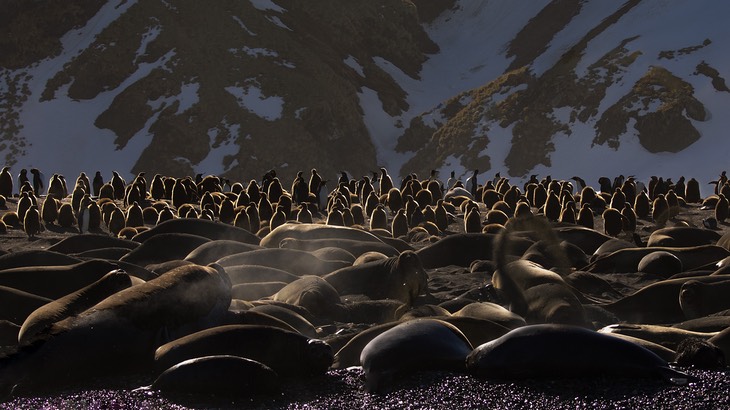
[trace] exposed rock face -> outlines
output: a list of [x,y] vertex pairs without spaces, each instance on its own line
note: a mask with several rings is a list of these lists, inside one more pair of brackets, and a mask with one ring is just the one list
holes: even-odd
[[[393,156],[382,150],[396,148],[391,173],[424,175],[457,162],[460,169],[505,169],[510,176],[524,177],[537,167],[552,167],[558,138],[587,142],[591,148],[616,150],[638,142],[648,153],[680,152],[703,138],[703,127],[722,98],[707,99],[707,89],[718,94],[730,93],[720,53],[724,38],[710,29],[689,39],[668,35],[649,38],[658,28],[678,23],[673,8],[717,8],[720,16],[727,5],[651,4],[637,0],[609,4],[598,0],[557,0],[510,5],[462,0],[281,0],[165,1],[99,0],[37,1],[5,0],[0,18],[0,154],[8,167],[33,165],[31,154],[45,140],[56,138],[51,127],[28,129],[29,122],[59,120],[28,117],[34,106],[55,102],[92,107],[79,142],[104,141],[111,156],[120,151],[130,163],[123,173],[145,172],[178,175],[213,172],[237,180],[258,176],[273,168],[285,180],[316,165],[321,175],[333,176],[345,169],[353,176],[368,175]],[[441,43],[458,50],[461,31],[487,38],[501,34],[491,30],[503,19],[511,31],[483,61],[435,60],[450,50],[439,50]],[[480,79],[462,87],[460,78],[424,78],[431,64],[464,66],[463,75]],[[434,86],[434,81],[447,84],[448,92],[434,93],[425,105],[413,92]],[[486,11],[482,20],[464,18]],[[466,22],[480,25],[479,29],[458,26]]]
[[[387,60],[415,79],[427,54],[439,51],[421,28],[416,8],[411,2],[398,0],[358,1],[322,0],[310,2],[279,0],[272,2],[226,1],[209,3],[190,0],[173,2],[143,0],[134,4],[98,35],[92,44],[54,75],[42,92],[42,101],[52,100],[64,92],[75,101],[92,100],[110,90],[122,90],[95,121],[96,127],[113,131],[118,149],[122,149],[139,133],[148,132],[154,137],[130,171],[180,175],[193,174],[194,166],[204,160],[214,148],[233,143],[239,148],[224,158],[225,175],[234,178],[252,176],[274,167],[286,179],[316,163],[325,176],[346,168],[357,175],[377,168],[376,154],[363,120],[357,92],[364,86],[376,91],[385,111],[394,116],[408,108],[402,88],[373,61],[376,56]],[[22,67],[61,51],[59,36],[93,16],[103,2],[78,0],[65,2],[40,2],[36,8],[17,3],[5,26],[9,34],[30,31],[31,37],[16,35],[0,43],[2,66],[7,69]],[[3,130],[2,140],[18,145],[21,155],[24,142],[18,124]],[[44,19],[33,20],[33,16],[46,7],[50,10]],[[10,79],[9,84],[23,88],[24,78]]]

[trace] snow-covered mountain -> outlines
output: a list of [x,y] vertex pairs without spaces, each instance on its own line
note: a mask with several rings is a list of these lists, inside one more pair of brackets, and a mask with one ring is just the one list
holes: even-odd
[[462,176],[477,168],[484,179],[498,172],[520,181],[535,173],[565,179],[577,174],[594,183],[599,176],[632,175],[645,179],[654,174],[675,179],[682,175],[708,182],[724,169],[730,146],[724,134],[730,127],[730,90],[724,81],[730,74],[730,27],[725,22],[730,3],[710,0],[630,0],[623,2],[596,0],[410,0],[235,0],[208,2],[189,0],[35,0],[5,0],[0,29],[0,154],[12,168],[35,167],[72,176],[101,170],[106,176],[114,169],[128,176],[140,171],[178,175],[212,172],[240,180],[259,176],[272,167],[286,179],[313,166],[332,179],[340,169],[358,177],[385,165],[395,175],[439,169],[444,180],[451,170]]

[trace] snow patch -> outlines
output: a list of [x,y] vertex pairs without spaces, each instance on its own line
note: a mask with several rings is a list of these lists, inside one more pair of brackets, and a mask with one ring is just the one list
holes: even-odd
[[363,68],[359,63],[356,58],[351,55],[350,55],[345,59],[342,61],[349,67],[356,71],[360,76],[364,78],[365,77]]
[[275,121],[282,117],[284,101],[283,97],[275,96],[264,96],[260,88],[254,85],[247,85],[246,87],[234,86],[227,87],[224,89],[237,98],[238,104],[242,107],[262,118],[269,121]]
[[281,13],[285,12],[286,10],[276,4],[271,0],[250,0],[252,6],[258,10],[265,11],[272,11],[276,12]]

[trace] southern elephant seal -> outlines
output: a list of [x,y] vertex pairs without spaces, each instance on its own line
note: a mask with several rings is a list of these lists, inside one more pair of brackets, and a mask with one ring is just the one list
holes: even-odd
[[395,299],[410,305],[420,295],[428,293],[428,277],[417,254],[412,251],[406,251],[395,257],[371,262],[356,266],[345,267],[325,275],[324,279],[332,285],[341,296],[357,294],[365,295],[371,299]]
[[370,392],[383,392],[391,388],[396,377],[416,371],[430,370],[465,371],[465,359],[472,350],[472,346],[466,337],[455,326],[436,319],[426,318],[412,320],[402,323],[380,334],[367,343],[361,352],[360,359],[365,375],[365,389]]
[[155,352],[155,368],[165,369],[184,360],[209,355],[234,355],[258,361],[273,369],[279,376],[292,377],[305,377],[324,374],[332,363],[333,353],[329,345],[320,340],[271,326],[247,325],[226,325],[206,329],[180,338],[160,346]]
[[222,268],[191,265],[173,270],[150,281],[121,290],[79,314],[55,323],[42,339],[2,359],[0,366],[0,391],[4,394],[36,395],[40,392],[72,386],[82,386],[101,377],[144,373],[151,369],[155,348],[168,337],[189,332],[189,328],[220,320],[230,305],[230,285]]
[[469,372],[478,377],[505,379],[608,376],[625,377],[658,377],[686,382],[689,376],[669,368],[668,363],[652,352],[634,343],[621,339],[576,326],[549,324],[530,325],[513,330],[499,338],[475,348],[466,361]]
[[176,364],[161,373],[147,389],[157,390],[166,395],[213,395],[225,398],[249,397],[264,394],[274,393],[280,389],[279,377],[271,368],[257,361],[237,356],[227,355],[210,355],[212,356],[195,357]]

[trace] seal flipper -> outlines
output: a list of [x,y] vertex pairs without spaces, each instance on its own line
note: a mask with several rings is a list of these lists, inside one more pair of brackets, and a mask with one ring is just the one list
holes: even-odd
[[683,372],[673,369],[668,366],[659,366],[657,370],[660,376],[667,381],[673,384],[678,386],[682,386],[686,385],[690,382],[697,381],[697,378]]

